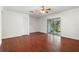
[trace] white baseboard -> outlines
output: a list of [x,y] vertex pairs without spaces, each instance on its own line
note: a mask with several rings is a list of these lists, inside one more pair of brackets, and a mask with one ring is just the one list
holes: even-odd
[[67,36],[62,35],[61,37],[64,37],[76,40],[79,40],[79,38]]

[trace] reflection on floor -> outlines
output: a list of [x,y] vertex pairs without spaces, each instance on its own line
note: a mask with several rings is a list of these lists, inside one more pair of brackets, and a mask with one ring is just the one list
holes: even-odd
[[[59,37],[53,36],[55,37],[45,34],[46,33],[42,33],[36,32],[37,33],[32,33],[28,36],[26,35],[18,37],[5,39],[2,40],[2,44],[0,50],[0,51],[11,52],[48,52],[61,51],[79,51],[79,41],[78,40],[74,40],[62,37],[63,38],[58,40]],[[53,38],[57,38],[58,39],[53,39]]]
[[61,43],[61,51],[72,52],[79,52],[79,40],[75,40],[70,38],[62,37],[61,40],[62,38]]

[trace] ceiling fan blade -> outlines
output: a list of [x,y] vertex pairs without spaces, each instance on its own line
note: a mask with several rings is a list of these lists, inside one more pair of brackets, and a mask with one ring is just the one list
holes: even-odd
[[41,8],[46,8],[43,6],[41,6]]
[[49,9],[45,9],[47,10],[51,10],[51,8],[47,8]]
[[43,5],[40,10],[42,10],[42,12],[45,8]]
[[38,10],[35,10],[31,11],[28,12],[32,13],[38,13],[40,11]]

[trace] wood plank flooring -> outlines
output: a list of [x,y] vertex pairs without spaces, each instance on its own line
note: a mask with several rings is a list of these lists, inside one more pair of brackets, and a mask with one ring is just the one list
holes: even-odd
[[[2,42],[2,44],[0,48],[0,51],[5,52],[53,52],[57,50],[54,50],[53,43],[53,41],[49,41],[48,36],[47,34],[43,33],[33,33],[28,36],[26,35],[18,37],[12,38],[3,39]],[[79,53],[79,40],[74,40],[62,37],[61,42],[61,46],[59,50],[61,52],[69,52],[67,51],[72,52],[70,51],[74,52],[76,51],[77,52],[78,51]]]
[[79,40],[75,40],[70,38],[62,37],[61,40],[62,38],[61,47],[61,51],[68,52],[79,52]]

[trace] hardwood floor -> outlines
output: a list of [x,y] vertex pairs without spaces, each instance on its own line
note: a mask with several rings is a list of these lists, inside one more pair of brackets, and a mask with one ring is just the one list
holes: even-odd
[[[53,44],[53,41],[51,41],[48,39],[48,35],[43,33],[33,33],[28,36],[25,35],[23,36],[12,38],[3,39],[2,41],[2,45],[1,46],[0,51],[7,52],[52,52],[56,51]],[[60,46],[59,51],[63,51],[61,52],[66,51],[70,51],[68,52],[74,51],[72,52],[77,51],[79,51],[79,41],[78,40],[74,40],[62,37],[61,40],[61,48]]]
[[79,40],[75,40],[70,38],[62,37],[61,40],[62,38],[61,47],[61,51],[70,52],[79,52]]

